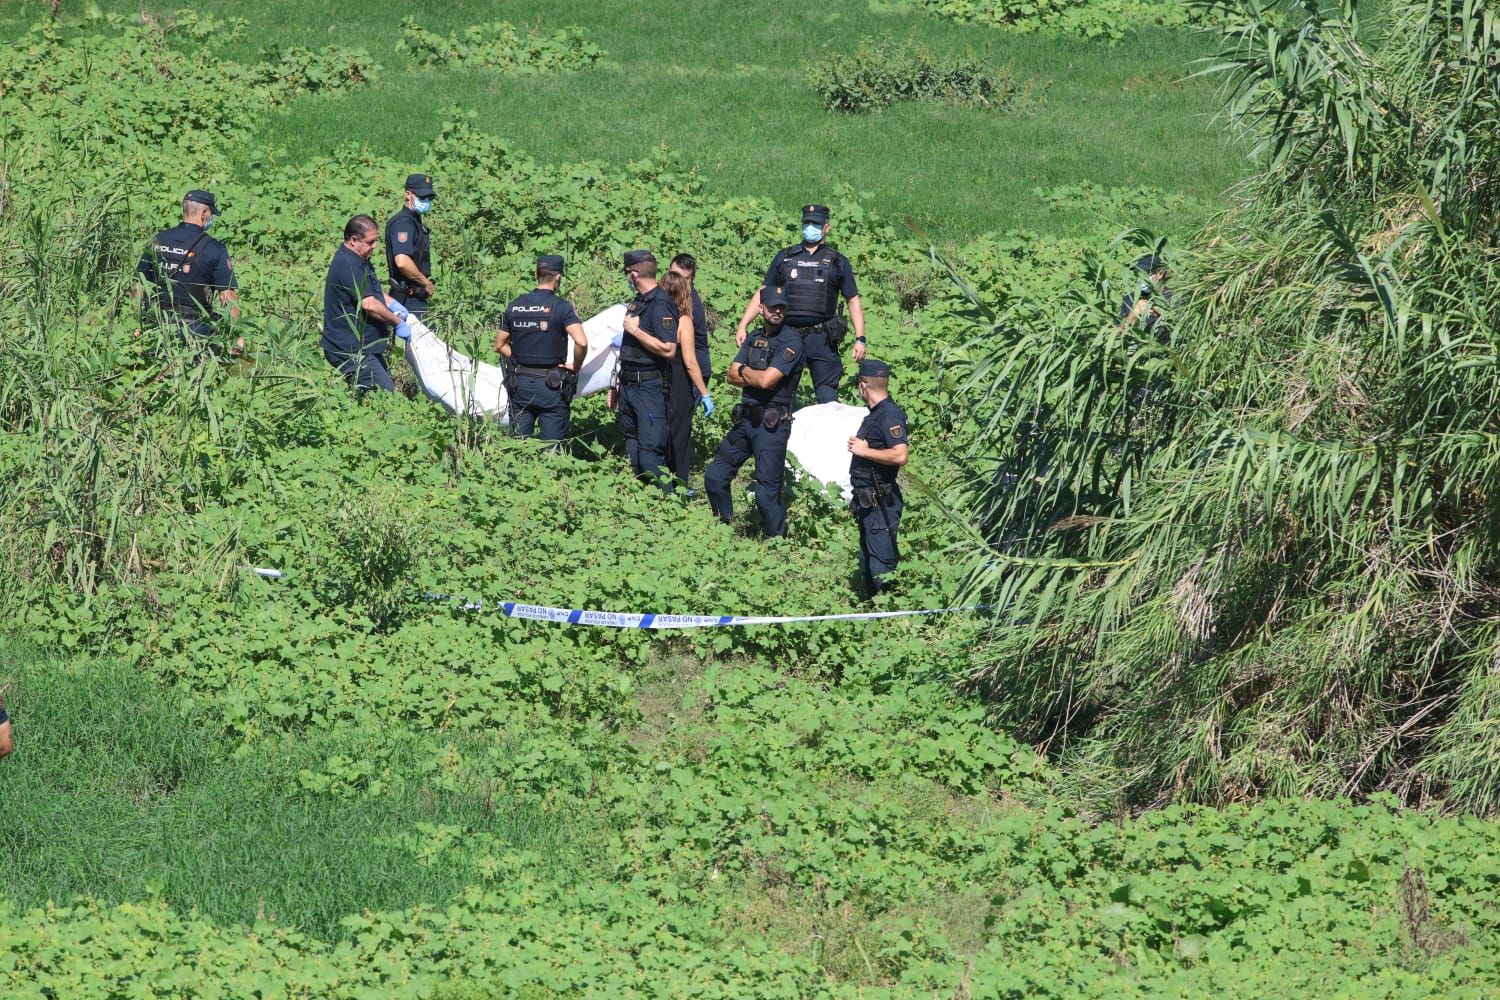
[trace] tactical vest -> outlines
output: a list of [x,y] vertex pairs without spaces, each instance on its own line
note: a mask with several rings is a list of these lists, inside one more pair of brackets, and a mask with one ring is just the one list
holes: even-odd
[[[668,369],[668,362],[645,349],[629,332],[623,334],[619,355],[622,370],[638,372],[653,369],[666,373]],[[639,296],[627,306],[627,315],[646,316],[660,308],[654,301],[656,297],[666,295],[659,286],[646,296]],[[647,333],[655,335],[655,330],[646,329]],[[644,320],[641,326],[645,329],[648,325]]]
[[564,328],[553,319],[557,306],[562,300],[550,290],[538,289],[514,300],[505,311],[505,323],[509,332],[513,360],[519,364],[536,367],[548,367],[562,364],[565,360],[566,347],[569,339]]
[[198,253],[210,238],[204,230],[184,224],[158,233],[152,247],[155,258],[158,284],[157,304],[162,310],[175,312],[189,320],[212,320],[214,315],[208,283],[213,278],[198,260]]
[[[768,335],[763,328],[756,328],[747,339],[747,367],[759,371],[770,368],[781,352],[787,349],[792,339],[799,335],[790,335],[783,326],[777,333]],[[802,363],[801,358],[791,371],[785,374],[775,387],[768,391],[746,386],[742,392],[745,399],[763,406],[782,406],[790,409],[795,400],[797,386],[800,379]]]
[[782,268],[783,290],[788,300],[787,316],[814,317],[816,322],[825,322],[836,315],[840,291],[837,251],[825,244],[810,252],[800,245],[786,250]]

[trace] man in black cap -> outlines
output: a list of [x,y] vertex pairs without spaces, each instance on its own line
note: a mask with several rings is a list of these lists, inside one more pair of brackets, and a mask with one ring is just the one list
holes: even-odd
[[770,285],[760,292],[760,306],[765,322],[748,335],[725,374],[730,384],[742,387],[742,402],[733,409],[731,426],[705,473],[705,487],[713,512],[728,524],[733,515],[731,484],[739,468],[753,454],[755,461],[754,495],[761,515],[763,536],[770,539],[786,533],[786,509],[783,493],[785,458],[789,440],[796,389],[805,360],[803,335],[786,323],[787,298],[781,289]]
[[385,232],[386,252],[391,295],[406,308],[412,316],[425,317],[434,287],[431,277],[430,233],[422,217],[431,209],[434,193],[430,176],[423,174],[410,174],[405,181],[404,207],[388,220]]
[[[200,339],[211,337],[220,318],[218,307],[226,308],[230,322],[238,321],[237,284],[226,247],[207,233],[218,210],[213,193],[196,189],[188,192],[182,202],[182,223],[158,233],[143,253],[137,269],[155,288],[144,298],[138,285],[135,293],[141,300],[143,322],[172,324]],[[237,340],[234,351],[243,347],[243,339]]]
[[1157,330],[1162,315],[1160,303],[1171,304],[1172,294],[1166,283],[1170,274],[1165,259],[1155,254],[1140,257],[1133,265],[1135,270],[1141,274],[1137,291],[1124,297],[1119,313],[1121,329],[1132,327],[1143,322],[1146,330],[1161,335],[1165,333],[1165,326]]
[[[849,260],[826,242],[830,228],[828,207],[808,204],[802,208],[802,242],[778,252],[767,271],[763,287],[782,287],[788,300],[786,322],[804,336],[807,368],[811,375],[817,403],[835,401],[844,369],[839,349],[847,328],[844,318],[839,313],[839,295],[847,301],[855,336],[852,357],[858,363],[866,354],[864,315],[854,272]],[[752,296],[737,327],[736,342],[742,345],[750,322],[757,313],[760,291]]]
[[379,235],[374,219],[362,213],[351,218],[344,228],[344,242],[335,252],[325,280],[323,329],[320,344],[328,361],[362,393],[374,389],[394,391],[394,384],[384,357],[389,335],[393,327],[398,337],[409,338],[410,332],[405,323],[409,311],[394,299],[385,295],[371,260]]
[[860,567],[871,597],[885,588],[887,575],[896,569],[899,559],[897,536],[903,507],[902,493],[896,481],[898,471],[908,460],[907,414],[888,396],[890,366],[874,359],[861,360],[858,372],[858,393],[869,409],[857,433],[848,439],[848,449],[851,454],[850,476],[853,493],[851,508],[860,529]]
[[[509,302],[500,322],[494,345],[505,367],[511,429],[517,437],[530,437],[538,421],[542,440],[561,441],[567,436],[571,402],[578,373],[582,368],[589,347],[583,325],[573,305],[557,293],[566,266],[563,256],[544,255],[537,258],[535,267],[536,289]],[[571,365],[566,360],[569,339],[573,345]]]
[[680,317],[677,307],[657,282],[658,263],[651,251],[642,249],[624,253],[622,270],[637,295],[627,308],[619,357],[618,417],[626,442],[626,451],[636,475],[656,483],[669,492],[673,484],[665,469],[668,440],[668,395],[671,362],[677,351],[677,324]]

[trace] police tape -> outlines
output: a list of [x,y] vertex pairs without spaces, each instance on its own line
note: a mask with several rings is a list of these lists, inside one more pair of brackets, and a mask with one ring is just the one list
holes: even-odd
[[[785,616],[748,615],[693,615],[619,612],[555,607],[514,602],[489,602],[468,600],[440,594],[424,594],[423,599],[430,602],[455,604],[459,610],[480,612],[493,611],[510,618],[583,626],[651,630],[688,629],[841,621],[866,621],[907,617],[929,616],[985,610],[989,605],[974,605],[943,608]],[[286,575],[280,570],[256,567],[251,571],[265,579],[281,579]]]

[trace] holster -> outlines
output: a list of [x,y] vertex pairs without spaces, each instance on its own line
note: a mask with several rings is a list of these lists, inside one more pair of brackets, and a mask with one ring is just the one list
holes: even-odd
[[879,484],[875,486],[861,486],[853,487],[851,505],[857,510],[865,510],[872,509],[879,505],[888,505],[893,501],[895,494],[894,488],[888,484]]
[[823,324],[829,344],[834,347],[839,347],[847,332],[848,325],[843,316],[835,316]]

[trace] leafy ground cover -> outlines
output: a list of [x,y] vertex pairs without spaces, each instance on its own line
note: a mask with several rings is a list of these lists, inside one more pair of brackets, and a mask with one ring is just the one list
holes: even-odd
[[[955,683],[995,667],[982,622],[968,617],[657,636],[516,622],[422,594],[659,611],[851,610],[853,525],[813,483],[795,488],[791,538],[764,546],[746,521],[720,526],[701,502],[669,501],[629,480],[598,399],[580,405],[574,453],[554,456],[401,395],[354,400],[313,349],[320,275],[347,214],[386,203],[405,163],[361,141],[291,157],[262,143],[273,100],[209,83],[224,72],[276,79],[274,56],[203,50],[186,18],[172,26],[64,25],[0,52],[5,175],[18,195],[0,215],[0,252],[20,265],[0,274],[0,480],[0,596],[5,630],[28,637],[0,645],[22,749],[0,768],[0,868],[16,876],[0,902],[0,975],[21,996],[558,996],[1077,995],[1299,991],[1368,995],[1481,994],[1495,982],[1497,862],[1493,822],[1365,804],[1270,800],[1218,810],[1179,805],[1149,813],[1075,794],[1082,781],[999,729]],[[423,159],[469,197],[441,204],[435,230],[444,291],[433,320],[458,343],[480,345],[497,304],[520,289],[538,244],[569,253],[571,291],[584,310],[619,298],[618,251],[690,231],[712,246],[699,281],[715,312],[733,311],[788,228],[775,202],[720,192],[663,156],[611,163],[550,160],[456,112],[434,131]],[[839,191],[840,245],[860,263],[875,338],[919,435],[909,519],[900,591],[878,607],[950,605],[963,584],[949,554],[966,529],[940,511],[989,404],[953,393],[974,317],[921,242],[851,191]],[[1125,189],[1074,179],[1030,193],[1063,236],[1008,232],[953,242],[952,257],[983,295],[1031,317],[1080,288],[1108,300],[1143,239],[1113,240],[1151,202],[1164,229],[1212,209],[1172,175]],[[127,290],[141,239],[173,214],[181,189],[210,182],[232,208],[218,228],[236,252],[254,365],[220,365],[135,336]],[[351,100],[369,100],[382,84],[346,78]],[[375,80],[402,70],[377,47]],[[701,447],[723,429],[723,415],[699,428]],[[252,575],[254,564],[286,569],[277,582]]]

